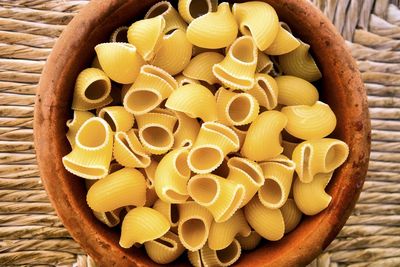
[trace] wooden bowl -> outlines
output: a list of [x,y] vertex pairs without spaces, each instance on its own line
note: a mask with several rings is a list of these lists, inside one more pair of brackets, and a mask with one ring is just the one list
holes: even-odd
[[[51,201],[63,223],[73,237],[93,259],[102,266],[155,266],[142,249],[133,248],[126,250],[118,246],[119,232],[103,225],[95,219],[85,201],[86,193],[83,180],[71,174],[64,169],[61,159],[70,149],[65,136],[66,130],[65,122],[72,116],[71,103],[75,79],[80,71],[89,65],[94,56],[94,45],[107,41],[111,31],[122,25],[130,25],[133,21],[141,18],[155,0],[94,0],[89,3],[71,22],[61,35],[48,59],[40,80],[36,101],[34,122],[36,151],[42,179]],[[336,172],[328,190],[333,198],[328,208],[316,216],[304,218],[298,228],[278,242],[269,242],[250,253],[244,253],[235,266],[304,266],[320,254],[336,236],[348,218],[361,191],[367,170],[370,148],[370,124],[365,91],[356,64],[348,51],[342,38],[324,15],[307,1],[297,0],[267,0],[276,10],[281,20],[287,22],[292,28],[295,34],[311,45],[314,56],[323,75],[321,86],[322,99],[329,104],[336,114],[338,123],[334,136],[346,142],[350,148],[349,158]],[[184,256],[175,265],[185,266],[189,263]]]

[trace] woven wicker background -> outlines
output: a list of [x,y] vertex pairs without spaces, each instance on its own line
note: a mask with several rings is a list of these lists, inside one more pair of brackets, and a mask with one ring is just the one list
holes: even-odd
[[[75,0],[0,0],[0,266],[27,265],[56,266],[89,266],[93,264],[76,243],[71,239],[54,212],[39,179],[34,151],[32,122],[35,89],[40,77],[41,70],[57,38],[68,23],[87,2]],[[381,0],[312,0],[331,19],[347,41],[348,46],[357,60],[368,94],[373,129],[372,134],[372,150],[369,171],[363,191],[355,210],[340,234],[324,253],[310,266],[400,266],[400,103],[400,16],[399,1]]]

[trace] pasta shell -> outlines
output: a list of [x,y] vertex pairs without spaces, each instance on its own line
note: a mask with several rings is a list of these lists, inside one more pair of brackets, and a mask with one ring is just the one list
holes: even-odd
[[181,74],[176,76],[175,77],[176,82],[177,80],[178,86],[179,87],[189,84],[200,84],[200,82],[196,80],[185,76]]
[[167,218],[170,223],[172,229],[177,227],[179,222],[180,217],[179,214],[179,209],[177,204],[174,204],[162,201],[163,200],[159,199],[154,203],[153,208],[161,213]]
[[283,75],[275,78],[275,80],[278,86],[279,90],[278,99],[278,103],[284,105],[288,106],[297,105],[314,105],[318,101],[319,95],[318,91],[314,85],[307,81],[303,79],[293,76],[287,75]]
[[113,32],[110,37],[110,42],[124,43],[128,43],[128,27],[126,26],[122,26],[113,31]]
[[184,20],[188,23],[192,21],[196,18],[206,14],[213,11],[213,1],[216,6],[217,2],[218,1],[212,0],[214,1],[206,0],[179,0],[178,3],[178,9],[179,13]]
[[269,55],[282,55],[290,52],[297,48],[299,45],[300,47],[300,42],[288,31],[282,27],[279,27],[279,30],[277,35],[273,42],[273,43],[263,52]]
[[260,51],[258,51],[258,59],[256,69],[256,73],[268,73],[272,70],[273,66],[273,62],[271,60],[267,55]]
[[255,80],[254,87],[246,92],[254,97],[258,102],[260,106],[264,107],[268,110],[272,110],[277,107],[278,102],[279,90],[278,85],[275,79],[267,74],[259,73],[255,75]]
[[262,237],[255,231],[253,230],[249,236],[244,237],[239,235],[236,238],[240,244],[241,248],[244,250],[252,250],[256,248],[261,241]]
[[201,257],[204,266],[212,266],[221,267],[230,266],[234,264],[239,258],[241,254],[241,248],[239,243],[235,238],[232,243],[227,247],[221,250],[214,250],[210,249],[206,244],[200,251]]
[[163,236],[157,239],[150,241],[144,243],[145,248],[148,256],[155,262],[159,264],[167,264],[172,262],[178,258],[186,250],[181,243],[178,236],[173,232],[169,231]]
[[69,119],[66,124],[68,128],[68,132],[67,132],[66,136],[72,148],[75,146],[75,141],[76,135],[78,131],[85,121],[95,116],[90,112],[86,111],[74,111],[73,115],[73,119]]
[[132,114],[127,111],[124,107],[118,106],[111,106],[103,108],[99,111],[99,112],[98,116],[106,121],[110,126],[112,131],[116,132],[119,131],[125,132],[129,130],[133,127],[134,122],[134,118]]
[[174,139],[175,137],[173,149],[174,148],[185,147],[191,148],[193,145],[197,137],[198,133],[200,129],[200,126],[197,120],[193,118],[191,118],[184,113],[183,112],[175,111],[174,113],[177,119],[178,119],[178,123],[174,132]]
[[209,84],[213,84],[218,83],[218,79],[214,75],[212,71],[213,65],[221,62],[224,58],[224,56],[216,52],[204,52],[193,57],[187,66],[183,71],[183,73],[186,77],[207,82]]
[[149,166],[151,162],[150,155],[146,151],[142,144],[140,142],[134,130],[130,130],[128,133],[122,132],[116,132],[115,135],[114,152],[114,156],[117,162],[123,166],[127,167],[136,168],[145,168]]
[[187,25],[170,2],[166,1],[162,1],[153,5],[148,11],[145,15],[144,19],[148,19],[153,18],[158,16],[162,16],[165,20],[165,24],[164,33],[168,33],[174,30],[179,29],[185,31],[187,27]]
[[285,234],[290,232],[295,229],[300,222],[302,217],[302,213],[296,205],[295,201],[292,199],[288,199],[284,205],[280,208],[285,224]]

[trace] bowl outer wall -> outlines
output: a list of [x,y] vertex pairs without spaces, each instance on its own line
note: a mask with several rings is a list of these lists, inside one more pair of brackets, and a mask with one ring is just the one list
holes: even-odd
[[[62,165],[61,158],[69,152],[69,146],[65,134],[66,130],[65,123],[71,116],[70,106],[75,79],[80,71],[89,64],[94,54],[94,45],[104,42],[113,29],[131,22],[157,1],[151,0],[120,0],[94,0],[84,7],[65,29],[53,49],[47,61],[40,80],[35,103],[34,126],[35,147],[41,177],[50,199],[60,218],[74,239],[102,266],[157,266],[141,250],[134,248],[127,250],[120,248],[118,244],[118,232],[110,229],[98,222],[92,214],[85,201],[85,190],[83,180],[67,172]],[[315,58],[323,74],[324,99],[335,112],[340,126],[335,131],[334,135],[347,143],[350,148],[349,159],[336,171],[328,191],[332,196],[332,201],[328,208],[316,216],[305,218],[298,228],[278,242],[270,242],[250,253],[244,253],[235,266],[303,266],[310,262],[322,252],[336,236],[347,220],[360,194],[367,170],[370,150],[370,123],[366,95],[358,69],[342,38],[328,19],[312,4],[303,0],[267,0],[277,11],[281,20],[287,22],[301,39],[309,43],[313,49]],[[185,262],[181,260],[175,266],[187,266]]]

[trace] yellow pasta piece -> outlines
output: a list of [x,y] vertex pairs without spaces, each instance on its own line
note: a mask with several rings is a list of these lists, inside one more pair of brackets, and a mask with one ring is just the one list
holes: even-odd
[[124,107],[120,106],[108,106],[110,107],[105,107],[100,110],[98,114],[98,116],[106,121],[110,126],[112,131],[116,132],[120,131],[125,132],[129,130],[133,127],[134,122],[134,118],[132,114],[127,111]]
[[206,244],[200,251],[201,258],[204,265],[205,266],[210,266],[221,267],[230,266],[234,264],[239,258],[241,254],[241,248],[239,243],[235,238],[232,243],[227,247],[221,250],[214,250],[210,249]]
[[155,171],[159,163],[152,159],[150,164],[147,168],[137,169],[145,176],[147,189],[146,194],[146,202],[144,206],[148,207],[152,207],[157,200],[159,199],[154,187],[154,181]]
[[287,117],[287,124],[285,127],[286,131],[293,136],[304,140],[319,139],[327,136],[332,133],[336,126],[337,121],[334,113],[330,107],[326,104],[322,102],[318,101],[312,106],[305,105],[289,106],[282,108],[281,112]]
[[154,57],[150,64],[160,67],[172,75],[180,73],[189,63],[191,58],[192,52],[192,44],[188,40],[184,31],[179,29],[178,29],[169,34],[165,35],[161,41],[160,47]]
[[109,78],[119,83],[126,84],[132,83],[136,78],[139,73],[141,66],[145,64],[145,62],[142,57],[138,53],[136,47],[130,44],[126,43],[103,43],[96,45],[95,50],[99,61],[102,68]]
[[264,52],[265,53],[269,55],[282,55],[290,52],[294,50],[298,47],[300,46],[300,42],[288,31],[281,26],[278,31],[276,37],[273,42]]
[[197,120],[193,118],[191,118],[184,113],[183,112],[175,111],[174,113],[176,117],[178,120],[176,128],[173,134],[174,134],[174,143],[173,148],[186,147],[192,147],[197,137],[198,133],[200,129],[200,126]]
[[274,78],[267,74],[257,73],[255,77],[254,87],[246,92],[254,97],[258,102],[260,106],[264,107],[268,110],[272,110],[277,107],[278,102],[279,90],[277,82]]
[[153,209],[146,207],[138,207],[129,211],[125,217],[122,223],[121,231],[121,235],[119,243],[121,247],[125,248],[129,248],[136,243],[142,244],[149,241],[158,239],[167,233],[170,227],[168,220],[159,212]]
[[328,173],[321,173],[315,176],[313,180],[309,183],[304,183],[298,178],[296,178],[293,187],[293,192],[294,200],[296,204],[300,211],[307,215],[311,216],[316,214],[327,208],[331,201],[332,197],[325,192],[325,188],[328,184],[334,172]]
[[226,90],[225,88],[221,87],[217,93],[217,104],[218,120],[226,125],[236,125],[236,126],[248,124],[255,120],[258,115],[259,111],[259,106],[258,102],[251,94],[245,93],[238,93]]
[[292,199],[288,199],[284,205],[280,208],[285,224],[285,234],[290,232],[295,229],[300,222],[302,217],[302,213],[296,205],[295,201]]
[[75,145],[71,152],[61,159],[66,170],[80,177],[88,179],[99,179],[107,175],[112,155],[113,136],[110,127],[103,119],[94,117],[85,121],[77,132],[75,140]]
[[251,233],[251,229],[247,223],[242,210],[238,210],[231,218],[226,221],[221,223],[213,222],[210,229],[208,241],[208,247],[214,250],[220,250],[225,248],[229,246],[234,240],[236,235],[238,234],[242,236],[249,236]]
[[239,147],[239,138],[232,129],[222,124],[215,122],[204,122],[201,126],[199,133],[193,146],[189,153],[188,160],[189,168],[196,173],[208,173],[213,171],[220,165],[227,154],[238,151]]
[[255,231],[253,230],[249,236],[245,237],[239,235],[236,238],[240,244],[242,249],[245,250],[252,250],[256,248],[261,241],[262,237]]
[[316,139],[302,142],[293,150],[292,159],[296,164],[296,172],[303,183],[307,183],[311,182],[316,174],[321,173],[328,173],[333,171],[345,162],[349,153],[349,149],[346,143],[337,139],[326,138],[322,139]]
[[173,91],[178,88],[178,84],[174,78],[168,73],[162,69],[151,65],[145,65],[141,67],[140,72],[135,82],[131,87],[122,89],[127,92],[123,94],[123,105],[128,111],[134,114],[143,114],[149,112],[161,104],[160,103],[170,96]]
[[285,226],[282,214],[280,209],[271,209],[264,206],[260,201],[258,197],[254,197],[244,208],[245,217],[252,228],[260,235],[264,238],[271,241],[275,241],[279,240],[284,236]]
[[194,79],[187,77],[182,74],[175,76],[175,80],[176,80],[178,84],[178,88],[179,87],[189,84],[200,84],[200,82]]
[[178,205],[173,203],[165,202],[160,199],[159,199],[154,203],[153,208],[154,209],[158,211],[166,217],[170,223],[171,227],[171,230],[178,227],[179,219],[180,219]]
[[294,150],[298,144],[299,143],[295,143],[284,140],[282,140],[282,147],[284,148],[283,152],[283,156],[284,155],[289,158],[292,158],[292,154]]
[[[195,18],[199,17],[213,11],[213,9],[212,1],[208,0],[179,0],[178,3],[178,9],[179,13],[184,20],[188,23],[192,22]],[[218,1],[213,1],[213,2],[217,2]]]
[[219,223],[227,221],[239,208],[244,198],[245,190],[244,186],[236,182],[211,174],[200,174],[192,177],[189,181],[187,187],[189,194],[195,202],[207,208],[213,216],[215,221]]
[[128,41],[128,36],[127,38],[128,31],[128,27],[126,26],[122,26],[113,31],[113,32],[110,37],[110,42],[127,43]]
[[148,61],[152,59],[159,48],[160,47],[163,36],[164,29],[166,25],[164,18],[161,16],[157,16],[157,17],[141,20],[134,22],[129,28],[127,34],[128,42],[133,45],[137,48],[137,52],[142,56],[144,60]]
[[185,31],[187,27],[187,25],[170,2],[166,1],[162,1],[153,5],[148,11],[145,15],[144,19],[148,19],[153,18],[158,16],[162,16],[165,20],[165,24],[164,33],[168,33],[174,30],[179,29]]
[[88,68],[79,73],[75,85],[72,105],[72,109],[76,110],[85,111],[97,108],[103,106],[108,99],[110,99],[111,85],[110,79],[106,75],[102,70],[94,68]]
[[260,51],[258,51],[258,59],[256,69],[256,73],[268,73],[272,70],[273,66],[273,62],[271,60],[267,55]]
[[246,36],[242,36],[235,40],[230,47],[226,56],[221,62],[213,66],[213,73],[222,84],[227,88],[245,90],[250,90],[254,85],[254,77],[257,65],[258,55],[257,48],[252,37]]
[[165,155],[159,163],[155,173],[155,177],[154,184],[158,197],[162,200],[169,203],[182,203],[186,201],[189,197],[187,189],[187,181],[189,180],[191,172],[187,163],[188,151],[187,147],[183,147],[172,151]]
[[264,2],[258,1],[249,1],[251,2],[239,3],[235,3],[232,8],[232,11],[235,17],[238,22],[240,31],[244,35],[249,35],[253,37],[258,49],[262,51],[266,50],[273,42],[277,35],[279,31],[279,23],[278,16],[276,12],[273,7],[268,4]]
[[75,138],[78,131],[84,122],[93,117],[95,116],[90,112],[86,111],[74,111],[73,118],[74,119],[69,119],[66,124],[68,128],[68,132],[67,132],[66,136],[72,148],[75,146]]
[[285,74],[295,76],[306,80],[312,82],[321,79],[322,75],[318,67],[313,58],[309,52],[310,46],[299,39],[300,44],[297,48],[289,53],[279,56],[279,60],[280,66]]
[[314,105],[318,101],[319,95],[318,91],[314,85],[307,81],[303,79],[293,76],[287,75],[283,75],[275,78],[279,90],[278,99],[278,103],[284,105],[288,106],[297,105]]
[[111,211],[117,208],[129,205],[143,206],[145,202],[146,192],[146,184],[145,177],[138,170],[131,168],[123,168],[94,183],[87,193],[87,203],[93,210],[101,212]]
[[[228,46],[236,39],[238,31],[238,26],[227,2],[222,2],[224,3],[219,4],[218,8],[216,12],[211,12],[204,15],[193,20],[188,27],[186,32],[188,40],[194,45],[199,47],[212,49],[216,49],[223,48]],[[216,24],[219,27],[215,27]],[[210,30],[211,27],[214,30]]]
[[213,84],[218,83],[218,79],[215,76],[212,71],[213,65],[221,62],[225,57],[219,53],[215,52],[204,52],[197,55],[191,59],[189,63],[183,71],[183,73],[186,77],[207,82],[209,84]]
[[149,166],[151,162],[150,156],[143,146],[140,142],[134,130],[133,129],[126,133],[124,132],[115,132],[114,152],[114,156],[116,161],[123,166],[127,167],[136,168],[145,168]]
[[149,257],[155,262],[159,264],[167,264],[172,262],[178,258],[186,250],[181,243],[178,236],[173,232],[169,231],[163,236],[157,239],[150,241],[144,243],[145,249]]
[[217,106],[216,101],[213,94],[205,87],[201,85],[197,84],[187,84],[177,89],[171,94],[166,103],[165,106],[169,109],[181,112],[183,112],[187,115],[192,118],[199,118],[205,121],[217,121]]
[[178,208],[180,217],[178,225],[178,235],[180,240],[184,247],[190,251],[195,251],[202,248],[207,241],[209,235],[209,231],[213,218],[211,213],[207,209],[192,201],[188,201],[187,203],[179,204]]
[[189,262],[195,267],[202,267],[204,266],[201,259],[200,250],[195,250],[197,251],[188,251],[187,254]]
[[282,113],[277,111],[267,111],[260,114],[256,119],[250,126],[247,133],[244,143],[241,149],[242,155],[252,160],[257,161],[264,161],[276,156],[282,153],[283,149],[280,143],[280,134],[284,127],[286,126],[287,120],[286,116]]
[[239,139],[239,150],[242,147],[247,133],[247,129],[249,128],[244,129],[250,125],[248,123],[248,125],[240,126],[231,126],[230,128],[235,132]]
[[242,204],[239,206],[241,207],[245,206],[253,197],[257,192],[259,188],[263,186],[264,182],[264,177],[263,172],[260,166],[256,163],[248,159],[237,157],[233,157],[228,160],[227,164],[229,168],[229,174],[227,177],[228,180],[234,181],[244,186],[245,190],[245,195]]

